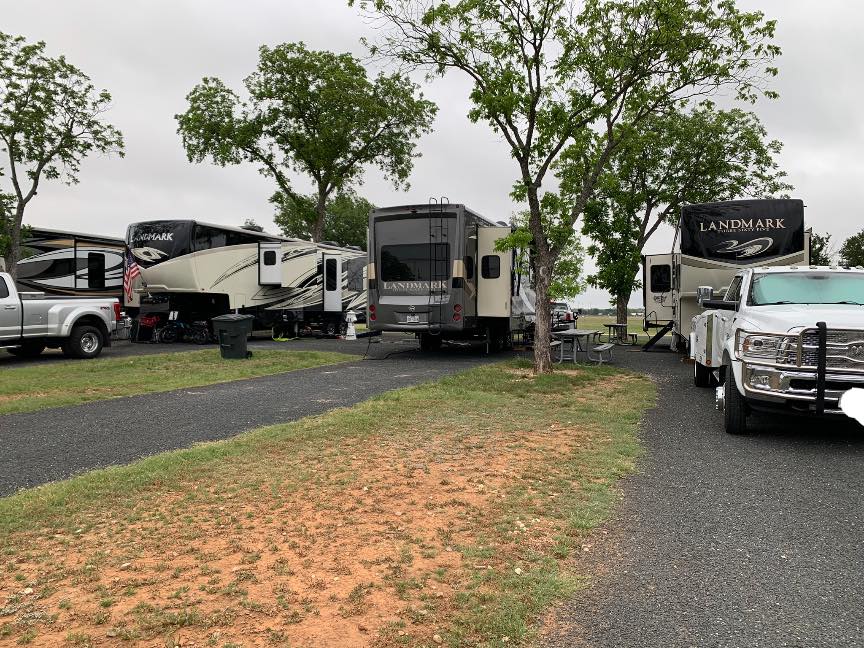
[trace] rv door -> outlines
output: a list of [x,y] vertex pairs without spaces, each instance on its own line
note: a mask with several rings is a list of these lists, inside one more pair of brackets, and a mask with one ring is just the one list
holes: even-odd
[[646,328],[654,326],[662,326],[674,319],[674,271],[674,254],[659,254],[644,257],[643,272],[643,291],[645,311],[644,315]]
[[323,297],[324,311],[329,312],[341,312],[342,308],[342,260],[340,254],[332,254],[324,253],[322,266],[324,299]]
[[271,285],[282,286],[281,242],[259,242],[258,249],[259,285]]
[[500,252],[495,250],[495,241],[510,235],[511,227],[479,227],[477,231],[477,255],[479,261],[477,311],[479,317],[510,317],[511,305],[511,286],[512,254],[509,250]]

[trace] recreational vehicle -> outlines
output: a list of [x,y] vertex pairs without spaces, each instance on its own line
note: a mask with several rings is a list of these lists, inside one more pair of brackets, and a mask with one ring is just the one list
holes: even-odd
[[370,213],[369,224],[368,307],[367,326],[374,331],[399,331],[416,333],[423,350],[433,350],[446,340],[483,340],[491,351],[509,345],[511,333],[533,317],[534,309],[533,293],[518,273],[514,272],[513,252],[495,250],[495,241],[510,234],[511,226],[488,220],[463,205],[442,203],[373,209]]
[[28,235],[21,246],[24,256],[17,264],[17,285],[21,291],[37,291],[59,296],[104,297],[122,298],[123,274],[123,260],[125,243],[124,239],[38,228],[28,228]]
[[161,220],[131,224],[128,229],[126,241],[129,251],[128,264],[135,263],[127,306],[137,315],[160,312],[176,312],[180,321],[193,322],[232,312],[254,315],[256,329],[272,329],[275,335],[295,334],[305,328],[313,328],[334,336],[344,329],[344,311],[365,308],[363,277],[367,257],[362,250],[308,242],[255,231],[188,220]]
[[809,231],[805,231],[803,201],[795,199],[762,199],[687,205],[683,208],[672,253],[643,256],[644,331],[656,331],[646,348],[671,331],[673,350],[686,351],[692,328],[692,318],[703,310],[697,299],[697,288],[711,286],[716,293],[728,287],[736,273],[745,268],[764,266],[809,265]]

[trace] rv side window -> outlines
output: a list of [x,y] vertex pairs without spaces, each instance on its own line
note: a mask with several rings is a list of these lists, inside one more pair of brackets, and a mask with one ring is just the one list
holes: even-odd
[[0,299],[9,297],[9,291],[4,279],[0,277]]
[[337,279],[336,275],[337,265],[337,260],[334,258],[327,258],[325,266],[325,274],[326,290],[328,292],[337,290]]
[[500,277],[500,257],[496,255],[486,255],[482,257],[481,264],[481,274],[483,279],[495,279]]
[[276,252],[272,250],[266,250],[263,255],[264,265],[267,266],[272,266],[276,265]]
[[651,293],[663,293],[670,292],[672,287],[671,276],[671,265],[667,264],[661,265],[653,265],[650,271]]
[[465,280],[472,280],[474,277],[474,261],[473,257],[469,256],[464,256],[464,262]]
[[105,255],[101,253],[88,253],[87,260],[87,267],[88,273],[87,278],[88,288],[101,290],[105,288],[105,269],[106,271]]
[[742,279],[741,277],[735,277],[726,292],[724,299],[726,301],[738,302],[740,299],[740,295]]

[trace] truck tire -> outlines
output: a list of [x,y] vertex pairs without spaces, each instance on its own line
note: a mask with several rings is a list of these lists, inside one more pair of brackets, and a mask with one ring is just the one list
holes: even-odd
[[102,332],[98,327],[87,325],[80,325],[73,328],[69,337],[62,346],[63,353],[68,357],[83,359],[91,359],[100,355],[104,345],[104,337]]
[[18,357],[30,358],[39,356],[45,349],[46,345],[40,342],[29,342],[23,344],[19,347],[6,350],[11,354]]
[[703,388],[711,387],[714,381],[711,370],[710,368],[694,360],[694,382],[696,387]]
[[724,427],[726,432],[733,435],[747,434],[747,420],[748,410],[746,402],[739,392],[736,384],[734,372],[730,366],[726,373],[726,378],[724,386]]

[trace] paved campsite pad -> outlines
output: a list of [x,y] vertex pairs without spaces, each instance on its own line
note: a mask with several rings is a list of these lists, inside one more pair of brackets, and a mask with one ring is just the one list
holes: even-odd
[[30,529],[0,536],[0,548],[10,568],[0,572],[0,635],[13,642],[29,631],[39,646],[66,646],[70,637],[84,645],[122,645],[124,639],[138,639],[145,646],[165,646],[167,641],[225,644],[315,646],[430,645],[438,641],[518,641],[543,605],[573,588],[575,581],[560,571],[561,559],[580,544],[584,531],[600,521],[615,501],[614,479],[632,469],[637,422],[653,391],[647,380],[602,369],[574,370],[536,380],[523,370],[486,367],[433,384],[389,393],[358,406],[177,453],[173,462],[155,457],[142,463],[39,489],[0,502],[0,519],[11,512]]
[[647,412],[640,437],[646,450],[637,474],[624,481],[624,501],[580,566],[596,578],[551,620],[547,638],[539,644],[551,648],[638,648],[653,647],[684,648],[708,646],[716,648],[860,648],[864,634],[862,578],[864,571],[864,470],[864,429],[841,417],[819,422],[797,417],[758,417],[753,420],[762,430],[737,438],[724,433],[721,415],[714,410],[713,390],[693,387],[692,366],[676,353],[615,352],[616,362],[652,376],[658,385],[657,407]]

